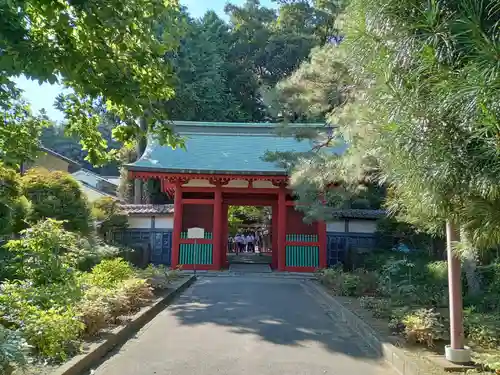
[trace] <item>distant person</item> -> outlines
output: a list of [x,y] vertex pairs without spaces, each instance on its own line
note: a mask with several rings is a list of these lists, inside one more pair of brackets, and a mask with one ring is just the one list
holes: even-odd
[[243,235],[241,233],[237,233],[234,240],[235,240],[236,245],[238,252],[244,252],[245,243],[245,239]]
[[246,237],[247,251],[250,252],[254,252],[254,243],[255,239],[254,235],[250,232],[249,232]]

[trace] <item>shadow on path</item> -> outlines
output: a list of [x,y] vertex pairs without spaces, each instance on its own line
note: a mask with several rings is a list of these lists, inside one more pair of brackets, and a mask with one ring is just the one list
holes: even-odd
[[310,346],[312,341],[319,343],[329,352],[342,354],[361,359],[378,360],[382,358],[373,349],[366,346],[344,323],[328,314],[326,309],[315,294],[296,280],[270,279],[260,279],[256,277],[231,277],[229,278],[202,278],[180,297],[178,301],[169,308],[182,325],[193,326],[211,324],[227,327],[231,332],[237,334],[258,335],[263,340],[272,344],[301,347]]

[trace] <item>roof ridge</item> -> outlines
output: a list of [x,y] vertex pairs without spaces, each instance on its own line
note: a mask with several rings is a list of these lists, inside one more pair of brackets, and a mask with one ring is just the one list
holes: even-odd
[[[182,127],[182,126],[205,127],[230,127],[255,128],[259,127],[266,128],[274,128],[280,124],[284,124],[284,122],[230,122],[208,121],[173,121],[173,125]],[[324,127],[327,123],[288,123],[289,126],[296,127],[302,127],[306,126],[309,127]]]
[[61,159],[80,168],[82,168],[80,164],[74,160],[59,153],[49,148],[42,145],[40,145],[39,148],[42,152],[44,152],[53,156]]
[[[72,173],[73,174],[77,174],[75,173],[81,172],[94,176],[101,180],[105,181],[111,184],[112,184],[108,179],[97,173],[85,168],[81,168],[77,171]],[[119,178],[119,176],[116,177]]]

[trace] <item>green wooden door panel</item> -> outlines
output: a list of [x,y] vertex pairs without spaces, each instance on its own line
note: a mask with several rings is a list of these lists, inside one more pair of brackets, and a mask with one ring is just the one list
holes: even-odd
[[213,257],[212,244],[197,244],[195,249],[195,244],[180,244],[179,264],[195,264],[196,259],[196,264],[203,265],[209,265],[213,264]]
[[319,246],[286,246],[286,266],[291,267],[319,267]]

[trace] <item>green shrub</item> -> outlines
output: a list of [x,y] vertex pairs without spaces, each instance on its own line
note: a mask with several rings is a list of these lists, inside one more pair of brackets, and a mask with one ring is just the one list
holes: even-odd
[[332,267],[324,269],[318,270],[315,273],[315,275],[318,281],[319,281],[326,286],[330,286],[338,281],[337,280],[337,279],[342,271],[342,267],[340,266],[332,266]]
[[470,342],[483,348],[495,348],[500,347],[500,315],[496,314],[486,314],[476,313],[470,310],[466,310],[464,316],[464,323],[465,335]]
[[29,279],[36,285],[40,285],[58,283],[63,283],[74,278],[73,267],[77,264],[79,257],[79,251],[76,247],[77,237],[72,233],[64,230],[62,226],[62,222],[49,219],[47,219],[22,232],[22,239],[9,241],[5,246],[6,249],[15,255],[15,276],[19,279]]
[[478,271],[480,275],[480,278],[486,287],[488,289],[492,288],[493,289],[500,289],[500,259],[490,264],[478,267]]
[[443,317],[437,312],[432,309],[419,309],[408,314],[403,317],[402,322],[406,328],[404,330],[406,338],[409,342],[415,342],[422,343],[429,347],[433,347],[436,340],[445,340],[449,339],[449,333]]
[[39,354],[49,359],[57,361],[64,361],[71,355],[75,354],[79,348],[79,343],[78,339],[85,327],[83,323],[78,319],[78,315],[71,307],[59,308],[53,308],[46,310],[41,309],[34,306],[30,306],[21,315],[22,322],[20,329],[26,341],[36,349]]
[[0,236],[4,235],[5,236],[15,235],[29,226],[27,219],[31,206],[30,202],[23,196],[18,198],[7,203],[5,203],[0,200]]
[[153,298],[153,294],[151,288],[146,281],[147,280],[136,278],[132,278],[123,281],[118,288],[118,292],[123,294],[127,299],[129,303],[132,310],[135,310],[147,304]]
[[0,325],[0,374],[10,375],[16,367],[23,368],[27,363],[26,357],[27,345],[21,334],[18,332],[10,330]]
[[1,239],[0,242],[0,265],[1,263],[0,272],[0,283],[4,280],[14,279],[18,272],[18,268],[16,262],[15,255],[7,249],[4,245],[1,245]]
[[149,264],[147,268],[137,270],[136,275],[140,278],[146,279],[147,283],[154,289],[166,289],[171,282],[179,277],[179,270],[172,270],[162,265],[157,266]]
[[114,290],[108,290],[108,293],[105,298],[107,308],[109,313],[111,323],[116,323],[117,319],[121,316],[129,314],[133,308],[124,288],[119,288]]
[[13,211],[12,233],[17,234],[29,227],[28,219],[30,215],[32,205],[30,201],[24,196],[22,196],[14,202]]
[[31,281],[17,281],[3,283],[1,287],[0,300],[0,318],[11,323],[18,324],[18,319],[24,309],[28,306],[33,306],[45,309],[53,307],[62,307],[71,305],[80,299],[82,295],[82,291],[78,283],[52,284],[35,287]]
[[358,283],[356,288],[356,292],[355,292],[357,296],[373,296],[378,294],[378,274],[374,272],[367,271],[363,269],[358,269],[353,272],[359,278]]
[[17,206],[22,196],[22,192],[20,176],[16,171],[5,166],[0,161],[0,236],[9,235],[15,232],[16,212]]
[[423,275],[427,280],[428,283],[439,283],[443,285],[448,285],[448,265],[446,261],[436,261],[434,262],[430,262],[425,265],[425,271],[427,271]]
[[15,170],[6,166],[0,162],[0,201],[4,202],[14,200],[22,195],[22,189],[21,185],[20,176]]
[[483,369],[491,371],[495,371],[496,375],[500,373],[500,353],[497,348],[496,350],[491,350],[485,351],[481,350],[479,351],[475,350],[473,353],[473,361],[477,364],[483,367]]
[[78,294],[76,290],[65,291],[65,286],[56,284],[51,286],[35,287],[28,281],[21,282],[6,283],[2,284],[2,292],[0,296],[0,319],[6,324],[18,328],[27,342],[31,345],[42,355],[51,359],[62,360],[66,359],[68,353],[72,353],[76,348],[75,343],[80,333],[84,327],[78,319],[78,314],[70,307],[77,299],[72,293]]
[[95,336],[103,329],[107,326],[110,319],[110,314],[107,302],[104,296],[100,298],[91,299],[87,298],[82,299],[78,304],[76,309],[81,321],[84,325],[84,334],[88,336]]
[[447,267],[446,262],[425,262],[421,259],[414,262],[405,258],[399,260],[391,259],[383,266],[380,272],[380,293],[391,298],[396,304],[420,305],[426,307],[431,307],[435,306],[444,307],[448,306],[447,279]]
[[485,313],[489,313],[495,311],[500,313],[500,289],[494,291],[484,291],[477,295],[471,295],[467,294],[464,298],[464,306],[472,308],[478,312]]
[[344,272],[341,266],[334,267],[322,270],[317,273],[317,279],[331,289],[335,294],[345,296],[351,296],[374,295],[377,293],[378,285],[378,278],[375,273],[360,269],[356,270],[353,272]]
[[93,268],[91,274],[91,279],[93,284],[97,286],[108,287],[114,287],[118,283],[131,277],[134,275],[134,271],[131,265],[123,259],[117,258],[118,259],[104,260]]
[[102,261],[108,259],[113,259],[121,256],[123,251],[121,248],[114,246],[105,244],[101,244],[91,245],[90,243],[82,244],[82,246],[85,250],[84,256],[80,260],[77,266],[80,271],[90,271],[91,269]]
[[[84,300],[91,305],[101,305],[106,312],[107,320],[114,323],[118,317],[128,314],[131,310],[131,307],[128,299],[124,291],[118,288],[110,289],[93,286],[85,292]],[[99,316],[97,316],[95,321],[99,321]],[[98,323],[94,323],[94,325],[98,325]],[[88,315],[91,315],[90,311]]]
[[127,214],[120,207],[120,203],[116,199],[109,197],[104,197],[97,200],[92,203],[92,215],[99,223],[98,231],[102,235],[106,235],[109,231],[118,230],[122,230],[128,227],[128,221]]
[[91,214],[86,197],[82,191],[79,184],[70,174],[58,171],[53,172],[43,169],[35,168],[28,171],[22,178],[22,183],[24,191],[24,195],[32,202],[31,211],[28,219],[32,223],[48,218],[64,221],[64,226],[67,230],[79,232],[86,234],[90,232],[91,228]]
[[355,280],[346,277],[343,271],[341,266],[337,266],[322,270],[317,274],[319,281],[332,290],[335,294],[340,295],[350,295],[350,291],[349,289],[350,287],[352,292],[356,289],[357,279],[355,276]]
[[379,298],[368,296],[364,296],[359,299],[360,305],[363,309],[371,310],[374,317],[379,318],[388,318],[391,316],[391,312],[392,308],[389,300],[384,298]]

